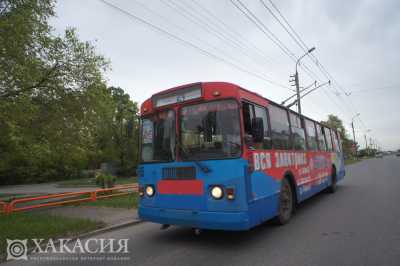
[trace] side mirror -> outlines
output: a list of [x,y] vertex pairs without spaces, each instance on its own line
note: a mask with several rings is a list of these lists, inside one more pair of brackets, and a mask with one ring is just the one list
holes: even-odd
[[264,130],[263,119],[258,117],[252,119],[252,131],[253,141],[257,143],[258,142],[263,142],[264,138]]
[[253,137],[251,135],[245,134],[244,139],[245,144],[249,146],[252,146],[253,144]]

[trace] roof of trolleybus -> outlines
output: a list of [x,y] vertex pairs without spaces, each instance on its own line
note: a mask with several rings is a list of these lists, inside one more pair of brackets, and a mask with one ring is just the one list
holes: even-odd
[[[150,98],[144,101],[141,107],[141,116],[146,115],[161,109],[169,108],[173,106],[178,105],[182,103],[206,101],[213,100],[230,98],[241,99],[245,99],[247,100],[263,106],[266,106],[270,101],[258,94],[254,92],[252,92],[232,83],[224,82],[198,82],[175,87],[165,90],[155,94]],[[179,95],[179,93],[185,90],[195,89],[197,87],[200,91],[200,96],[187,99],[181,99],[161,106],[157,106],[156,101],[158,99],[167,98],[173,95]]]
[[[284,108],[293,113],[298,113],[266,98],[259,94],[243,88],[235,84],[227,82],[198,82],[194,83],[186,84],[161,91],[155,94],[150,98],[144,101],[141,107],[140,112],[142,116],[145,116],[155,112],[185,103],[194,103],[207,101],[221,99],[234,98],[238,100],[245,100],[262,106],[266,106],[269,104],[273,104]],[[201,96],[191,99],[178,101],[158,107],[154,105],[154,100],[158,97],[173,95],[174,93],[177,95],[183,90],[188,89],[197,88],[201,90]],[[322,125],[321,123],[311,118],[301,114],[302,117]],[[326,125],[322,126],[333,129]]]

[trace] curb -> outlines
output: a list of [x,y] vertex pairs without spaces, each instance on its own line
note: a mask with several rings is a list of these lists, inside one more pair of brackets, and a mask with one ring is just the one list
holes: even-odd
[[98,234],[108,232],[114,230],[123,228],[138,224],[139,224],[145,221],[139,219],[135,219],[135,220],[130,221],[117,224],[102,228],[89,232],[81,234],[77,236],[72,238],[72,240],[74,240],[80,238],[85,238]]

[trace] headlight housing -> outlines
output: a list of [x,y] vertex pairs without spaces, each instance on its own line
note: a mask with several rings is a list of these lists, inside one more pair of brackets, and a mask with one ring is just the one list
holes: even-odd
[[151,185],[147,185],[145,191],[147,196],[150,197],[154,196],[155,192],[155,190],[153,186]]
[[222,199],[224,195],[224,193],[222,187],[218,186],[213,186],[215,187],[212,187],[210,192],[212,197],[215,199]]

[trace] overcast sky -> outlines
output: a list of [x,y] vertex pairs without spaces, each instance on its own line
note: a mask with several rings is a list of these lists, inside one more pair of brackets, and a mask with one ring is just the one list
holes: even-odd
[[[112,61],[112,70],[106,74],[109,85],[120,86],[128,92],[133,100],[141,103],[154,93],[174,86],[196,81],[228,81],[257,92],[272,100],[279,102],[292,94],[291,90],[269,83],[267,79],[289,87],[289,75],[294,74],[295,64],[284,52],[227,0],[106,0],[111,3],[155,25],[236,66],[229,65],[211,56],[206,56],[197,50],[150,28],[98,0],[59,0],[56,6],[57,17],[51,21],[56,33],[60,35],[67,26],[76,28],[81,40],[93,42],[99,52]],[[308,47],[317,47],[313,53],[331,75],[343,87],[333,86],[319,89],[305,98],[302,103],[303,113],[317,120],[325,120],[328,114],[337,114],[344,122],[349,131],[351,118],[359,112],[361,117],[354,119],[357,141],[365,147],[364,134],[369,129],[368,136],[374,138],[385,149],[400,149],[400,120],[398,102],[400,98],[400,45],[400,0],[354,0],[350,1],[314,0],[272,0]],[[297,57],[304,53],[262,4],[259,0],[242,0],[243,4]],[[303,66],[308,68],[314,73],[309,76],[303,69],[299,70],[301,86],[306,86],[314,81],[316,75],[320,83],[328,80],[310,58],[305,58]],[[269,0],[264,1],[271,8]]]

